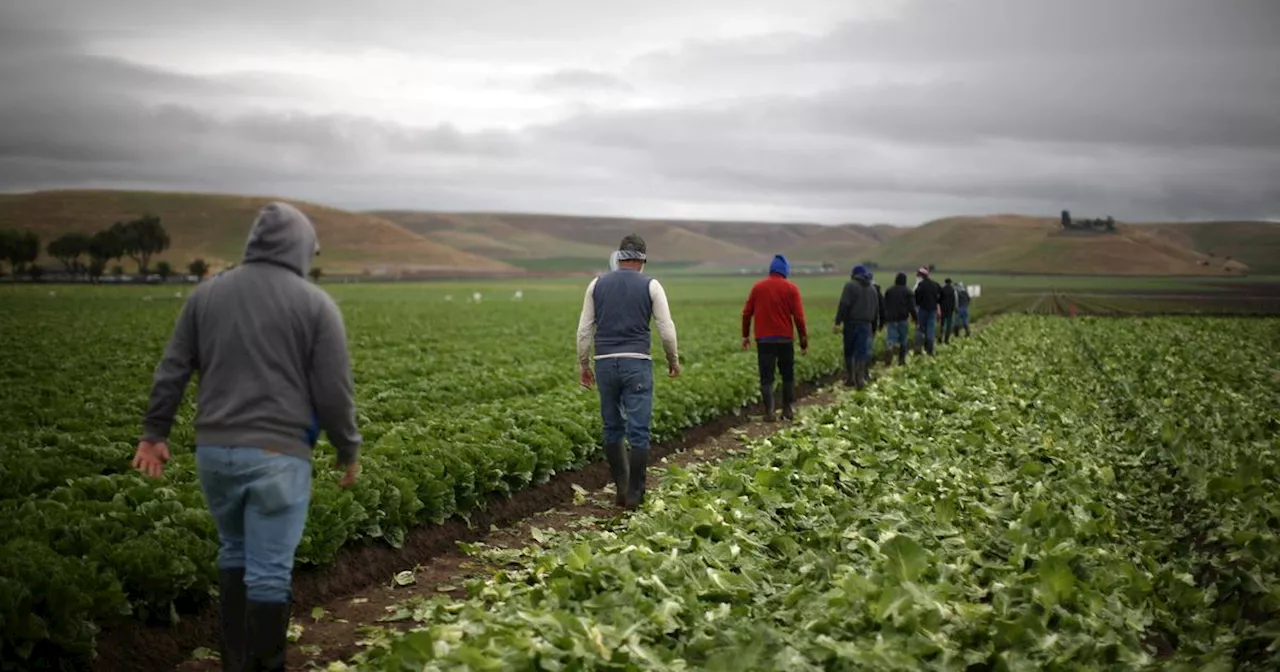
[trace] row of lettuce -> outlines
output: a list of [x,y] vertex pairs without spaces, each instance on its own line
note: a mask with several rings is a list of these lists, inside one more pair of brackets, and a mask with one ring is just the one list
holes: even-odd
[[1280,321],[1165,319],[1123,321],[1009,317],[945,358],[900,372],[721,464],[672,471],[644,509],[622,523],[587,532],[562,533],[542,548],[477,550],[499,570],[468,583],[466,600],[418,599],[400,610],[420,622],[407,633],[372,628],[369,648],[355,661],[361,669],[586,670],[788,669],[799,670],[1277,669],[1280,660],[1280,358],[1272,344]]
[[[85,318],[120,325],[113,330],[102,325],[98,367],[92,366],[93,349],[66,350],[62,360],[50,359],[52,344],[39,342],[38,330],[20,326],[13,335],[28,339],[27,347],[13,347],[14,361],[1,365],[11,392],[34,398],[7,401],[23,441],[0,457],[0,472],[26,479],[27,488],[0,499],[0,655],[4,669],[43,665],[77,670],[92,655],[99,626],[118,617],[170,622],[210,601],[216,584],[217,534],[199,490],[190,447],[193,406],[188,398],[174,436],[175,455],[162,482],[150,481],[128,471],[128,453],[147,390],[146,379],[162,344],[177,301],[166,307],[139,301],[108,314],[84,303]],[[353,490],[341,491],[327,468],[333,453],[322,444],[307,528],[297,555],[300,566],[331,563],[342,545],[363,541],[399,545],[409,529],[480,509],[492,498],[510,494],[598,458],[600,426],[597,396],[575,386],[571,319],[577,305],[476,307],[366,303],[344,304],[352,340],[365,445],[361,481]],[[683,431],[759,398],[754,357],[738,352],[733,313],[692,311],[681,316],[685,372],[679,381],[658,380],[653,432],[655,441],[672,440]],[[839,369],[839,339],[816,339],[811,354],[798,360],[798,376],[812,381]],[[98,392],[88,394],[78,385],[90,380]],[[110,384],[112,370],[129,383]],[[51,362],[49,371],[38,370],[41,359]],[[38,409],[42,399],[57,412]]]

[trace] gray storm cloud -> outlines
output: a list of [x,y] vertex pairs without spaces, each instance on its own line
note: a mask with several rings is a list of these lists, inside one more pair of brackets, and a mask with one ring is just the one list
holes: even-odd
[[[199,12],[160,2],[111,3],[112,7],[51,0],[0,9],[0,190],[87,186],[271,193],[351,207],[511,210],[596,214],[913,223],[948,213],[1102,211],[1124,218],[1276,217],[1280,209],[1280,7],[1269,0],[1084,2],[873,3],[867,12],[844,15],[849,3],[809,2],[810,25],[788,25],[776,3],[602,3],[539,3],[542,12],[491,2],[370,3],[356,12],[343,3],[305,3],[218,3]],[[395,87],[434,86],[423,95],[392,88],[366,100],[358,80],[398,67]],[[275,58],[302,65],[322,56],[355,72],[328,78],[326,64],[299,74],[272,68]],[[478,110],[500,121],[478,122]],[[724,35],[735,17],[743,27]]]

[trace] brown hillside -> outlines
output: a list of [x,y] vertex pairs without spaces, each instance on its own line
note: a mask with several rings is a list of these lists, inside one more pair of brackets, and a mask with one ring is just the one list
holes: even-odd
[[1248,266],[1252,272],[1269,274],[1280,273],[1280,222],[1260,221],[1223,221],[1215,222],[1159,223],[1145,223],[1134,225],[1136,229],[1147,231],[1178,246],[1191,249],[1208,256],[1213,264],[1219,266],[1226,264],[1228,259],[1235,260]]
[[882,266],[906,269],[932,263],[943,269],[957,270],[1060,274],[1139,275],[1226,275],[1221,265],[1205,265],[1208,259],[1205,255],[1136,227],[1121,225],[1115,234],[1098,234],[1061,232],[1056,219],[999,215],[984,217],[956,217],[933,221],[889,240],[874,254],[874,260]]
[[[646,240],[651,259],[665,261],[709,261],[740,263],[756,259],[759,255],[755,251],[659,220],[650,220],[596,217],[571,217],[547,215],[503,214],[495,216],[505,223],[521,230],[549,235],[561,241],[592,245],[604,250],[606,255],[617,246],[619,239],[631,233],[637,233]],[[559,254],[555,256],[575,256],[571,254]]]
[[754,264],[777,253],[785,253],[795,262],[851,262],[865,256],[901,229],[885,226],[869,227],[857,225],[827,226],[808,224],[666,220],[488,213],[447,213],[408,211],[385,211],[374,213],[429,238],[468,251],[498,259],[515,260],[569,258],[599,259],[608,255],[622,236],[635,232],[645,238],[656,260],[697,262],[713,265]]
[[[155,260],[166,260],[181,270],[193,258],[202,257],[216,267],[239,261],[251,223],[260,207],[273,198],[206,194],[110,191],[50,191],[15,195],[0,195],[0,228],[29,228],[41,235],[42,245],[66,232],[92,232],[149,212],[159,216],[172,241],[171,249]],[[289,199],[313,220],[323,249],[318,265],[328,272],[357,272],[471,270],[481,272],[519,272],[514,267],[425,239],[392,222],[370,214],[355,213]]]
[[413,211],[384,211],[375,214],[427,238],[465,251],[495,259],[528,259],[570,257],[599,259],[607,257],[613,247],[562,239],[537,230],[529,230],[507,223],[501,215],[444,213]]

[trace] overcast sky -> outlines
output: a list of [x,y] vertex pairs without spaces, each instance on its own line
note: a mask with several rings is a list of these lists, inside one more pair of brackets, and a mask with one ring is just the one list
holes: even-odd
[[0,0],[0,191],[63,187],[176,189],[278,195],[345,207],[523,211],[667,217],[914,224],[942,215],[998,213],[1114,215],[1122,219],[1280,217],[1280,0],[544,0],[220,0],[214,3],[161,0]]

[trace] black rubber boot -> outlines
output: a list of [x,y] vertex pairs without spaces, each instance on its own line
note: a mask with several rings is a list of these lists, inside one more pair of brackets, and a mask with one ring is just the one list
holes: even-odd
[[930,339],[931,340],[926,340],[925,347],[926,353],[930,356],[935,356],[935,341]]
[[853,387],[856,385],[855,376],[855,363],[853,359],[845,359],[845,387]]
[[968,338],[971,334],[970,329],[968,325],[966,325],[962,328],[964,328],[965,337]]
[[764,408],[764,422],[769,423],[776,422],[774,392],[774,386],[771,384],[766,386],[762,385],[762,396]]
[[898,362],[900,366],[906,366],[906,357],[908,349],[906,345],[902,345],[899,347],[898,358]]
[[229,672],[239,672],[245,669],[247,628],[245,568],[219,569],[219,607],[222,642],[220,653],[223,669]]
[[859,390],[865,389],[867,381],[865,376],[866,370],[866,362],[856,362],[854,365],[855,388]]
[[630,509],[636,509],[643,503],[646,486],[646,480],[648,461],[648,450],[637,450],[633,448],[629,455],[629,487],[626,499],[626,507]]
[[794,419],[793,405],[795,396],[794,391],[794,381],[790,382],[784,381],[782,387],[782,418],[788,422]]
[[263,603],[249,600],[247,604],[247,628],[248,660],[244,669],[251,672],[281,672],[285,670],[288,628],[290,619],[291,606],[289,602],[279,603]]
[[629,486],[627,455],[623,444],[620,442],[616,444],[606,444],[604,450],[614,484],[616,489],[615,504],[621,507],[626,505],[626,493]]

